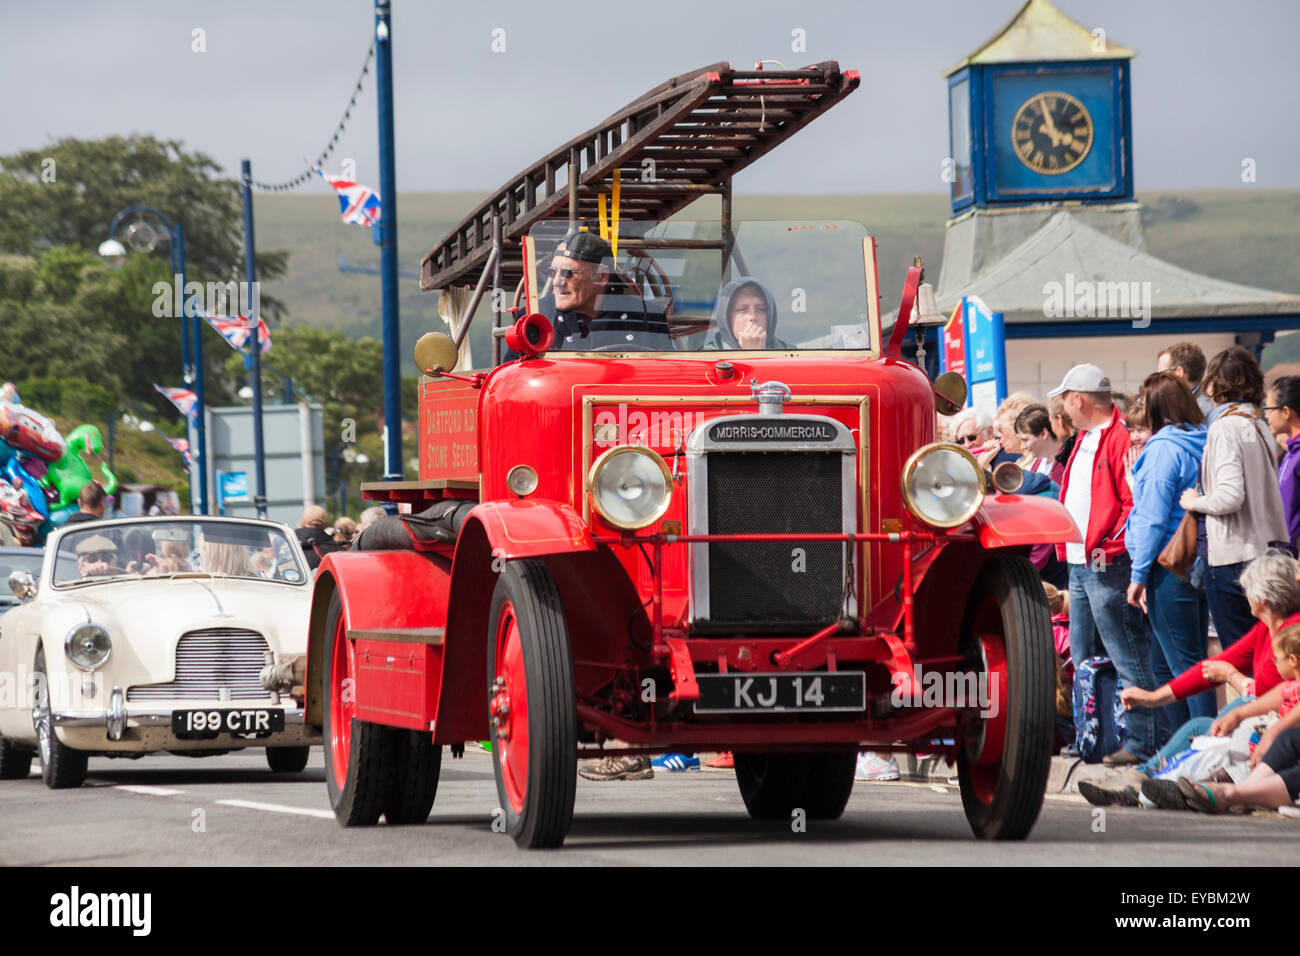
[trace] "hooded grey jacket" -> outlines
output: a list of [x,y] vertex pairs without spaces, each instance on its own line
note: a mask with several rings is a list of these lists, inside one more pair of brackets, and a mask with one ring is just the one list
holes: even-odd
[[729,319],[732,299],[741,288],[748,286],[758,289],[766,300],[768,311],[768,322],[765,349],[788,349],[793,347],[776,337],[777,315],[776,303],[769,289],[760,281],[751,277],[741,277],[725,284],[719,292],[714,308],[703,350],[728,349],[742,349],[733,332]]

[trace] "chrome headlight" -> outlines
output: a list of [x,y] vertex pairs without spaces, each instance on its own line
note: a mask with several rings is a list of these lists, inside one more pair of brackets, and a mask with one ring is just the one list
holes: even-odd
[[83,623],[76,626],[70,631],[65,640],[65,653],[75,666],[86,671],[93,671],[107,662],[111,655],[112,649],[111,637],[103,627],[89,623]]
[[971,454],[957,445],[938,443],[922,447],[908,459],[903,469],[902,492],[908,510],[925,523],[937,528],[954,528],[970,520],[982,504],[985,492],[984,475],[977,462]]
[[662,457],[648,449],[635,446],[620,446],[603,453],[592,466],[588,484],[597,511],[610,524],[621,529],[638,529],[653,523],[665,513],[671,500],[672,482],[669,470]]

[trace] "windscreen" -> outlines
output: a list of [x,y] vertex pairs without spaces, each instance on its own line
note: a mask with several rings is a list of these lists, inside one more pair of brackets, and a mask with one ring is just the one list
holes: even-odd
[[275,580],[290,584],[305,584],[307,577],[284,533],[275,526],[172,518],[165,521],[104,524],[63,535],[59,542],[53,578],[56,587],[91,584],[111,580],[160,577],[183,574]]
[[591,352],[744,350],[870,349],[875,284],[867,228],[854,221],[795,222],[772,220],[733,221],[729,230],[719,222],[672,220],[667,222],[623,221],[615,228],[573,230],[564,220],[541,222],[531,230],[530,309],[544,313],[556,327],[555,349]]

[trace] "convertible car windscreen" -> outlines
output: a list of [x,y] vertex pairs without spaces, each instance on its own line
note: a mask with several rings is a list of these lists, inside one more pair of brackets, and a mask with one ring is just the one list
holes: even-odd
[[530,308],[546,315],[555,327],[555,349],[587,352],[835,349],[870,350],[869,296],[875,262],[867,262],[867,228],[854,221],[734,221],[729,231],[719,222],[676,220],[661,222],[626,220],[602,233],[591,227],[571,229],[567,221],[546,220],[531,228]]
[[303,584],[308,578],[285,535],[275,527],[195,520],[170,520],[107,525],[67,534],[60,540],[54,566],[54,586],[69,586],[112,579],[151,578],[182,574],[194,574],[280,581],[291,584]]

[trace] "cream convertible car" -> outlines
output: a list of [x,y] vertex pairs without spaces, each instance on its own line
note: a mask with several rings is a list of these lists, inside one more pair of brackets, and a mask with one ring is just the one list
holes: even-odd
[[0,779],[27,777],[33,755],[40,754],[43,781],[51,788],[77,787],[84,781],[90,755],[135,757],[159,750],[202,757],[250,747],[264,747],[271,770],[293,772],[305,768],[309,746],[322,741],[304,727],[301,688],[310,601],[309,572],[295,537],[285,526],[265,521],[187,516],[90,522],[64,528],[49,536],[39,579],[20,571],[10,576],[9,586],[25,603],[0,617]]

